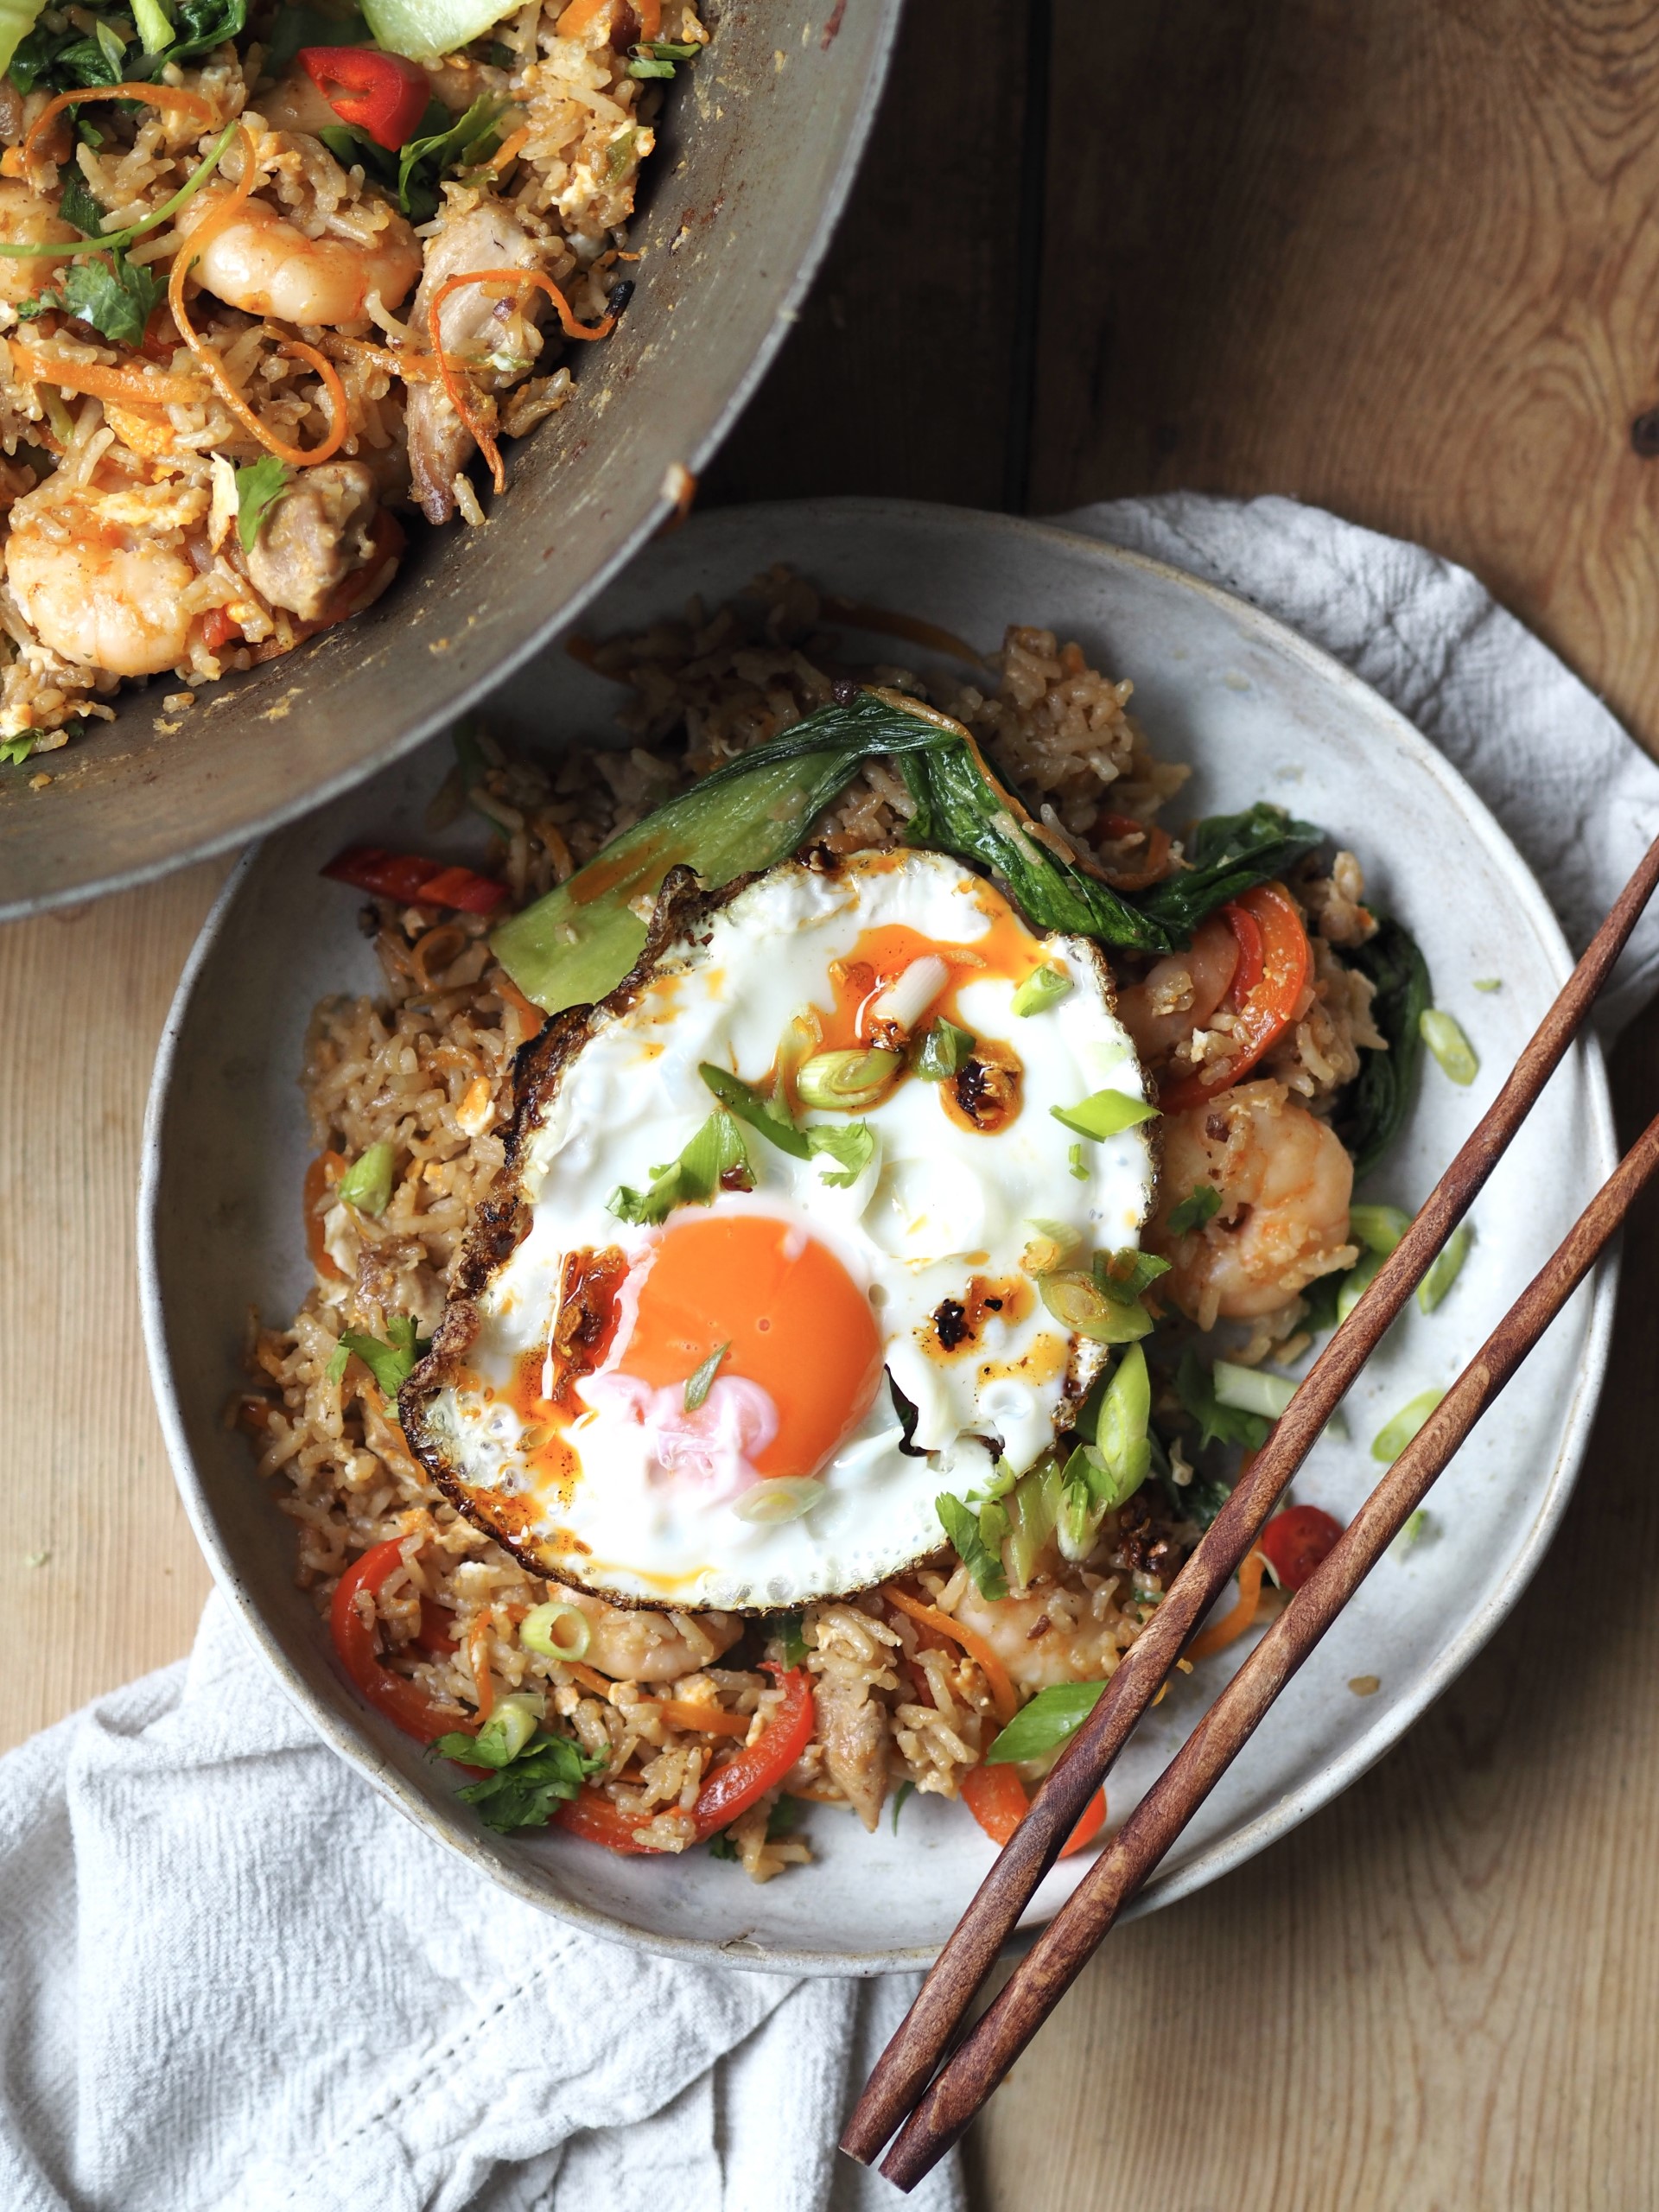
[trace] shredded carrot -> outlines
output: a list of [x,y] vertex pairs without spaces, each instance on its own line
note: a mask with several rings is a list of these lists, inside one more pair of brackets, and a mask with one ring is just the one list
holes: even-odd
[[999,1657],[984,1638],[938,1609],[911,1597],[891,1583],[882,1586],[881,1595],[918,1623],[930,1627],[958,1643],[979,1664],[989,1687],[1001,1726],[1006,1726],[1017,1711],[1017,1700],[1009,1675]]
[[642,1700],[631,1710],[653,1710],[673,1726],[683,1730],[734,1736],[747,1736],[750,1726],[748,1718],[690,1701]]
[[568,1660],[561,1662],[582,1686],[596,1695],[608,1701],[614,1685],[611,1681],[584,1663],[575,1660]]
[[453,359],[443,353],[439,318],[442,304],[452,292],[469,285],[487,283],[505,283],[516,289],[527,283],[545,292],[553,304],[566,337],[594,341],[607,336],[615,325],[615,315],[607,315],[593,327],[579,323],[559,287],[543,270],[494,269],[460,273],[447,279],[435,289],[428,308],[428,325],[432,357],[437,361],[446,395],[490,467],[494,490],[499,493],[505,488],[505,476],[499,449],[490,429],[472,409]]
[[511,134],[490,159],[488,165],[491,169],[499,174],[517,157],[528,140],[529,130],[526,125]]
[[13,361],[21,374],[30,381],[49,383],[63,390],[83,392],[122,404],[162,406],[199,403],[207,396],[203,386],[194,378],[66,359],[38,349],[15,333],[8,340]]
[[540,1033],[548,1018],[544,1011],[534,1004],[503,974],[496,982],[497,995],[513,1007],[519,1015],[522,1031],[526,1040]]
[[494,1688],[488,1653],[488,1623],[481,1619],[475,1623],[467,1637],[467,1651],[477,1695],[477,1710],[480,1722],[489,1719],[494,1700]]
[[[308,1251],[315,1269],[323,1276],[345,1281],[345,1274],[327,1252],[324,1243],[324,1223],[316,1205],[325,1189],[339,1179],[347,1165],[340,1154],[328,1150],[311,1161],[305,1173],[302,1192],[302,1205]],[[329,1173],[331,1165],[336,1172]]]
[[296,468],[315,465],[331,457],[343,443],[348,426],[343,385],[332,364],[315,349],[297,340],[283,341],[283,350],[306,360],[317,371],[328,394],[332,417],[331,429],[318,445],[308,450],[286,442],[263,423],[234,384],[216,350],[193,327],[185,308],[184,288],[188,272],[216,234],[223,229],[251,196],[257,176],[257,149],[246,124],[238,124],[245,147],[242,175],[175,257],[168,282],[168,303],[182,339],[206,371],[227,408],[272,454]]
[[613,6],[615,0],[572,0],[558,17],[556,28],[558,35],[564,37],[577,37],[601,15]]
[[641,42],[650,42],[659,39],[661,29],[661,0],[634,0],[635,11],[639,21]]
[[24,167],[33,166],[39,141],[62,112],[73,105],[92,100],[125,99],[141,102],[162,109],[175,107],[197,118],[207,128],[219,120],[213,103],[199,93],[170,85],[125,82],[110,86],[93,86],[63,92],[49,100],[32,123],[21,144]]
[[1231,1643],[1246,1632],[1253,1624],[1258,1611],[1266,1560],[1260,1549],[1252,1549],[1238,1569],[1238,1602],[1224,1617],[1203,1630],[1187,1648],[1186,1656],[1190,1660],[1200,1660]]
[[442,367],[431,353],[395,349],[335,333],[330,336],[330,344],[370,361],[407,381],[438,381],[442,377]]

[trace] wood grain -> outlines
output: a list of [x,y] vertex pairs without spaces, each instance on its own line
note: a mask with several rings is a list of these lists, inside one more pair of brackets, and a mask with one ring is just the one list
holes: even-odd
[[1569,659],[1651,743],[1659,718],[1659,464],[1632,451],[1631,421],[1659,402],[1659,16],[1634,0],[1494,0],[1452,8],[1431,0],[1268,0],[1245,10],[1215,0],[1058,0],[1033,505],[1042,512],[1096,498],[1182,486],[1236,493],[1288,493],[1464,561]]
[[207,1574],[178,1502],[144,1372],[134,1270],[134,1210],[147,1074],[184,958],[227,867],[214,861],[184,872],[152,888],[0,931],[0,1016],[7,1046],[0,1060],[0,1274],[6,1319],[0,1338],[0,1644],[13,1690],[0,1709],[0,1747],[5,1747],[129,1677],[176,1657],[188,1646],[207,1584]]

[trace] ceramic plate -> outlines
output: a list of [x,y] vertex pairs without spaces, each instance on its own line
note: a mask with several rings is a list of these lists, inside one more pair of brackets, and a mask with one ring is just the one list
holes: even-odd
[[[379,976],[348,895],[317,881],[318,866],[349,841],[430,848],[422,813],[450,761],[442,744],[416,753],[248,855],[201,933],[170,1019],[151,1095],[141,1204],[141,1261],[151,1367],[181,1493],[213,1570],[279,1678],[333,1745],[427,1831],[517,1892],[562,1916],[652,1947],[801,1971],[873,1973],[925,1964],[947,1935],[988,1865],[992,1849],[959,1806],[914,1796],[871,1837],[846,1815],[811,1808],[806,1822],[818,1863],[757,1888],[702,1850],[675,1859],[620,1858],[562,1835],[493,1837],[453,1797],[454,1778],[359,1704],[336,1667],[322,1622],[293,1580],[293,1529],[254,1476],[246,1438],[223,1427],[246,1309],[286,1318],[308,1286],[298,1199],[308,1142],[296,1082],[307,1014],[323,993],[377,990]],[[1254,608],[1160,565],[1039,524],[950,510],[853,500],[719,512],[654,545],[586,618],[595,635],[734,592],[772,563],[789,562],[846,598],[903,611],[989,649],[1013,620],[1049,626],[1136,687],[1135,709],[1161,756],[1193,764],[1192,814],[1281,800],[1360,854],[1371,893],[1417,933],[1440,1002],[1463,1020],[1482,1062],[1473,1086],[1456,1089],[1430,1060],[1409,1132],[1363,1195],[1415,1207],[1485,1105],[1570,968],[1561,934],[1536,884],[1482,804],[1414,729],[1352,676]],[[1141,1911],[1197,1888],[1289,1829],[1376,1761],[1478,1649],[1535,1569],[1564,1503],[1586,1436],[1605,1359],[1613,1287],[1606,1270],[1582,1289],[1440,1484],[1429,1534],[1403,1559],[1384,1560],[1135,1905]],[[1600,1060],[1590,1044],[1567,1059],[1476,1208],[1477,1242],[1453,1292],[1432,1318],[1410,1306],[1349,1399],[1346,1437],[1321,1442],[1294,1492],[1348,1519],[1379,1471],[1369,1444],[1389,1415],[1423,1389],[1448,1382],[1611,1169],[1616,1155]],[[555,649],[496,695],[495,721],[520,739],[611,738],[615,690]],[[1230,1651],[1178,1684],[1137,1734],[1110,1787],[1115,1818],[1138,1799],[1240,1655]],[[1079,1875],[1076,1859],[1050,1876],[1030,1915],[1046,1918]],[[925,658],[870,637],[870,660]]]

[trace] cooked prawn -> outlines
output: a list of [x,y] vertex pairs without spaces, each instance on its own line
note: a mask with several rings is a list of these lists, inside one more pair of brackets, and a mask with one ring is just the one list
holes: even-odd
[[86,493],[37,507],[26,499],[15,505],[3,550],[5,577],[26,619],[52,652],[123,677],[156,674],[186,662],[198,574],[178,536],[181,530],[201,522],[208,499],[198,487],[154,487],[131,493]]
[[1196,1030],[1205,1026],[1223,1001],[1238,966],[1239,947],[1232,931],[1217,915],[1211,915],[1199,926],[1190,950],[1167,955],[1156,962],[1141,982],[1120,992],[1117,1010],[1143,1061],[1154,1062],[1165,1057]]
[[[423,246],[409,224],[393,210],[371,244],[336,236],[312,238],[267,202],[254,199],[210,237],[194,266],[194,277],[206,289],[232,308],[298,325],[336,327],[365,320],[371,294],[389,309],[401,302],[422,272]],[[193,235],[223,203],[224,193],[204,193],[179,214],[178,229],[186,238]]]
[[[1348,1239],[1354,1164],[1338,1136],[1274,1081],[1247,1083],[1162,1122],[1163,1156],[1158,1209],[1144,1242],[1172,1262],[1165,1285],[1185,1313],[1207,1328],[1218,1319],[1249,1320],[1277,1310],[1316,1277],[1353,1264],[1358,1254]],[[1201,1185],[1216,1190],[1219,1209],[1202,1226],[1173,1236],[1167,1226],[1169,1212]]]
[[[0,239],[10,245],[41,245],[63,241],[67,254],[86,242],[50,203],[23,182],[0,179]],[[15,306],[35,296],[59,264],[49,256],[32,256],[26,257],[0,257],[0,300]]]
[[645,1682],[672,1681],[702,1669],[735,1643],[743,1630],[741,1618],[726,1613],[705,1612],[690,1615],[617,1608],[585,1592],[569,1588],[559,1592],[559,1597],[585,1615],[589,1624],[589,1639],[584,1656],[587,1663],[612,1679]]
[[997,1600],[988,1599],[971,1585],[954,1608],[955,1617],[990,1644],[1017,1687],[1033,1692],[1064,1682],[1101,1681],[1113,1672],[1122,1654],[1120,1637],[1122,1623],[1109,1587],[1102,1590],[1100,1603],[1090,1591],[1065,1588],[1054,1579],[1060,1569],[1058,1552],[1051,1549],[1037,1561],[1030,1590]]

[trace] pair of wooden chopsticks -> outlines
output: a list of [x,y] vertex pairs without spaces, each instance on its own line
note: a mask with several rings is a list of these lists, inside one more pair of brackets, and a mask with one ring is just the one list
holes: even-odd
[[902,2190],[911,2189],[959,2138],[1254,1731],[1272,1704],[1598,1257],[1659,1161],[1659,1117],[1650,1125],[1382,1481],[1334,1548],[1280,1614],[1160,1777],[1032,1948],[995,2001],[936,2074],[980,1986],[1071,1831],[1205,1614],[1242,1561],[1342,1397],[1487,1179],[1570,1045],[1659,881],[1659,842],[1655,842],[1604,923],[1498,1095],[1346,1320],[1334,1334],[1141,1637],[1131,1648],[990,1871],[867,2084],[841,2147],[867,2164],[903,2125],[880,2170]]

